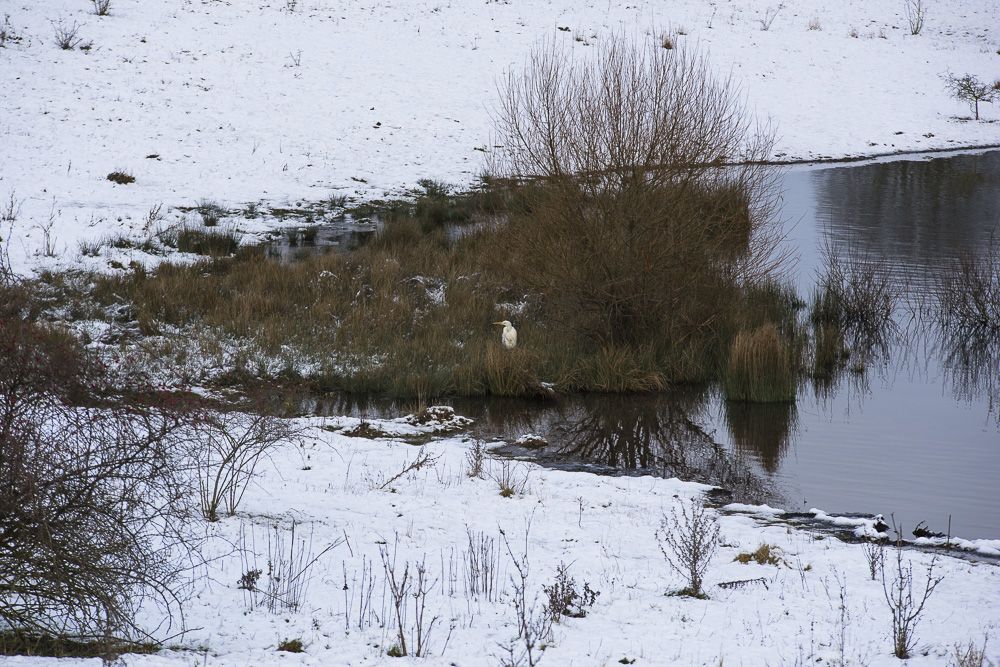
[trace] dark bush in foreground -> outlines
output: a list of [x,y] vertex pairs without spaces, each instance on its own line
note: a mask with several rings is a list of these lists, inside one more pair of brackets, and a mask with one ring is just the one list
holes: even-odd
[[[25,317],[26,308],[11,308],[0,314],[0,623],[8,630],[4,645],[50,637],[57,642],[102,642],[108,646],[143,642],[149,637],[136,621],[137,610],[148,603],[162,606],[173,619],[177,612],[175,587],[183,558],[192,545],[188,527],[190,491],[182,477],[180,436],[193,418],[180,403],[161,397],[139,378],[118,373],[89,358],[71,337]],[[0,302],[7,300],[9,288],[3,288]]]

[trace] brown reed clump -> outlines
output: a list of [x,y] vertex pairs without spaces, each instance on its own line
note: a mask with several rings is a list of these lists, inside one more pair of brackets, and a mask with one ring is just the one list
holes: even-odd
[[722,388],[727,399],[756,402],[794,401],[797,381],[796,367],[790,362],[788,350],[778,333],[777,327],[769,322],[752,332],[741,331],[735,336],[730,349],[729,363],[723,375]]

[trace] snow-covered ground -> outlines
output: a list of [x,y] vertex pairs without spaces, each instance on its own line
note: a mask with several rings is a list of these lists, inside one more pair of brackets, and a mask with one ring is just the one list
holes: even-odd
[[[10,260],[17,271],[82,262],[77,242],[140,229],[152,208],[161,204],[166,225],[186,219],[176,208],[210,200],[234,210],[254,201],[273,206],[343,194],[361,199],[399,193],[425,177],[468,186],[482,170],[484,150],[490,147],[490,112],[499,76],[523,64],[533,44],[544,38],[563,40],[582,52],[615,32],[643,40],[669,33],[708,52],[715,66],[743,89],[750,107],[777,127],[776,160],[806,160],[1000,144],[1000,107],[983,103],[980,122],[969,121],[970,108],[947,94],[941,75],[971,73],[990,83],[1000,74],[1000,3],[959,0],[923,0],[927,19],[919,36],[910,35],[904,0],[798,0],[781,3],[764,0],[238,0],[111,0],[109,16],[96,17],[88,0],[4,0],[0,11],[7,37],[0,58],[0,201],[20,207],[13,233],[4,225]],[[71,51],[57,48],[55,31],[75,29],[79,45]],[[115,169],[132,173],[136,183],[119,186],[105,179]],[[259,231],[251,221],[240,221],[241,228]]]
[[[346,435],[359,424],[358,418],[307,419],[302,444],[282,447],[249,490],[236,516],[208,525],[210,564],[196,573],[195,596],[184,609],[190,631],[156,655],[125,657],[131,666],[308,664],[322,665],[405,664],[448,665],[500,665],[507,645],[519,646],[514,596],[518,579],[512,557],[528,564],[527,595],[538,615],[562,565],[582,595],[587,587],[598,594],[583,619],[564,617],[545,640],[542,665],[613,665],[624,659],[643,665],[901,664],[891,653],[890,613],[880,580],[873,582],[862,544],[844,542],[823,532],[788,528],[778,510],[733,505],[719,512],[720,546],[704,578],[707,601],[672,595],[687,582],[667,565],[657,534],[663,518],[708,488],[697,484],[650,477],[608,477],[544,469],[524,463],[506,464],[519,494],[502,498],[497,480],[504,475],[504,462],[486,457],[482,477],[471,477],[468,454],[475,441],[462,431],[439,435],[422,449],[410,442],[435,426],[413,426],[400,420],[367,422],[367,433],[381,432],[375,440]],[[933,564],[933,575],[944,577],[919,618],[914,665],[950,665],[956,644],[990,640],[987,653],[995,662],[1000,600],[1000,566],[941,556]],[[297,609],[268,610],[263,594],[255,598],[238,584],[248,570],[263,570],[256,586],[267,588],[269,560],[278,563],[274,525],[287,541],[291,521],[297,521],[296,540],[307,537],[311,556],[334,544],[307,572],[308,584]],[[429,584],[424,597],[427,658],[393,658],[386,654],[398,641],[381,549],[385,549],[398,577],[422,561]],[[494,593],[472,592],[468,584],[470,550],[482,554],[483,540],[493,551],[484,561],[496,570]],[[906,549],[902,561],[913,568],[915,593],[921,593],[932,554]],[[771,545],[775,564],[741,563],[734,559],[764,544]],[[415,644],[415,598],[409,597],[404,625],[411,653]],[[12,657],[7,665],[55,665],[56,659]],[[898,571],[893,550],[886,550],[885,575],[890,583]],[[279,642],[301,639],[304,653],[278,652]],[[417,470],[401,474],[423,451],[434,460]],[[849,521],[859,532],[872,531],[870,519]],[[247,555],[233,546],[253,548]]]
[[[490,143],[490,109],[497,77],[522,63],[536,40],[552,36],[584,50],[615,32],[651,40],[666,30],[707,50],[719,71],[732,74],[754,109],[777,126],[776,160],[809,160],[1000,144],[1000,107],[980,105],[981,122],[946,92],[940,75],[972,73],[989,82],[1000,75],[1000,3],[926,0],[926,25],[919,36],[909,35],[903,0],[786,1],[765,32],[761,23],[780,3],[754,0],[508,0],[272,0],[111,0],[111,16],[97,18],[86,0],[2,0],[0,14],[7,37],[0,60],[0,204],[14,203],[16,221],[0,223],[0,234],[16,271],[102,262],[79,252],[78,242],[124,232],[140,235],[149,210],[161,204],[167,225],[190,217],[179,209],[208,199],[235,210],[252,201],[275,207],[342,194],[361,199],[402,192],[424,177],[467,185],[477,176]],[[426,448],[440,459],[379,489],[418,455],[399,424],[384,423],[385,437],[372,441],[321,428],[348,424],[349,419],[310,420],[307,445],[282,449],[249,491],[238,516],[210,525],[215,559],[197,580],[198,594],[184,611],[191,631],[175,642],[185,649],[125,658],[128,665],[394,664],[386,653],[395,642],[379,546],[396,553],[397,568],[424,558],[435,587],[427,594],[427,618],[436,617],[428,659],[400,661],[431,665],[498,665],[505,645],[517,635],[507,538],[515,558],[530,560],[529,596],[554,582],[561,561],[578,584],[600,593],[586,617],[557,624],[542,658],[547,665],[676,664],[822,664],[895,665],[882,583],[871,580],[862,546],[786,525],[765,509],[720,514],[722,545],[705,578],[709,601],[665,595],[685,585],[665,561],[655,534],[664,515],[705,490],[699,485],[655,478],[611,478],[515,464],[507,471],[524,484],[523,493],[503,499],[496,482],[466,475],[470,439],[438,434]],[[944,577],[920,618],[915,665],[948,665],[955,644],[989,639],[988,656],[999,663],[1000,567],[943,556],[933,570]],[[266,570],[270,526],[295,520],[300,534],[313,530],[313,550],[346,538],[317,561],[300,608],[275,612],[251,604],[237,583],[251,564],[228,546],[255,537],[256,567]],[[499,571],[495,596],[469,593],[464,581],[469,534],[493,540]],[[765,543],[781,549],[778,565],[741,564],[732,559]],[[90,50],[59,50],[54,35],[57,26],[73,28]],[[907,549],[919,585],[932,554]],[[306,645],[302,655],[275,651],[279,641],[298,638]],[[137,182],[118,186],[105,178],[113,170],[128,170]],[[11,657],[6,665],[56,664],[55,660]],[[367,572],[375,583],[369,594],[360,582]],[[503,464],[490,460],[486,468],[500,476]],[[1000,543],[979,543],[981,551],[1000,550]],[[260,220],[237,223],[257,232]],[[718,583],[756,580],[727,589]]]

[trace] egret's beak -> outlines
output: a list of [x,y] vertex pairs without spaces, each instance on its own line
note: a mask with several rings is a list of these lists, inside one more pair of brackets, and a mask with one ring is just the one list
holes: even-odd
[[493,324],[497,325],[501,325],[503,324],[502,320],[501,322],[494,322]]

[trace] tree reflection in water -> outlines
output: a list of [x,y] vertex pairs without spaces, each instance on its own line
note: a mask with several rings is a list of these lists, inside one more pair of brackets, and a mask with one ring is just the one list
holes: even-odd
[[773,502],[779,497],[774,487],[751,458],[723,447],[701,424],[706,423],[710,396],[706,390],[685,390],[646,395],[593,394],[570,398],[541,409],[524,410],[524,404],[513,408],[509,401],[485,401],[479,415],[480,423],[493,429],[493,434],[514,442],[520,434],[531,433],[544,437],[549,443],[546,447],[530,452],[511,447],[501,452],[513,456],[530,456],[542,465],[612,474],[648,474],[700,482],[720,487],[730,493],[733,501],[749,503]]
[[766,403],[755,403],[732,401],[724,401],[724,419],[736,450],[755,457],[769,474],[776,472],[783,456],[790,444],[797,429],[798,418],[795,402]]

